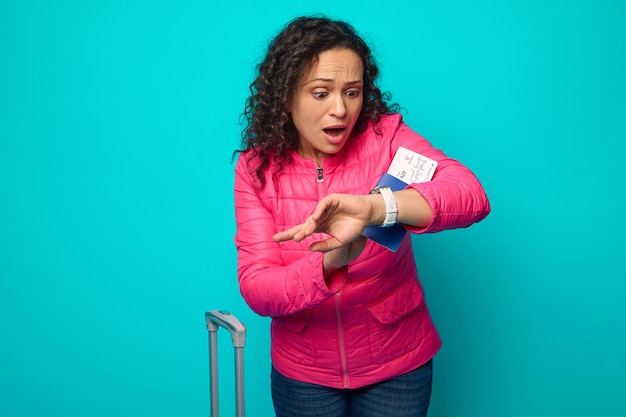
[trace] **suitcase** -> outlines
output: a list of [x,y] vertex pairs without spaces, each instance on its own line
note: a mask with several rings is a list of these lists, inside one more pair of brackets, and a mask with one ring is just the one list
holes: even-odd
[[246,328],[236,317],[227,311],[219,310],[210,310],[205,312],[205,316],[209,339],[210,392],[211,404],[211,417],[219,417],[218,383],[217,342],[217,332],[220,326],[227,329],[230,333],[235,353],[235,363],[236,417],[245,417],[244,380],[244,350],[246,335]]

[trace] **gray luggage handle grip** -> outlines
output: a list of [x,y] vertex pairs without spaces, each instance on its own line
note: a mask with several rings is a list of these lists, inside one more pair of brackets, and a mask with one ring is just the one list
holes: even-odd
[[205,312],[206,323],[208,331],[216,332],[220,326],[230,331],[233,345],[235,347],[241,348],[245,346],[246,336],[246,327],[233,315],[230,312],[222,310],[210,310]]

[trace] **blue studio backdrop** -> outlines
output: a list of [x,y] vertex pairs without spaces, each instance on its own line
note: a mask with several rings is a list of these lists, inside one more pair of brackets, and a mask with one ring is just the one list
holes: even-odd
[[[269,320],[252,313],[237,291],[232,152],[240,143],[239,118],[253,73],[268,40],[289,20],[301,14],[322,13],[351,22],[374,49],[382,70],[381,87],[405,108],[405,120],[432,143],[476,171],[492,202],[492,215],[472,228],[412,238],[430,309],[445,343],[435,362],[431,417],[626,416],[626,332],[624,246],[624,173],[626,102],[626,6],[618,0],[408,1],[390,4],[365,0],[325,5],[304,2],[126,1],[3,1],[0,5],[0,415],[8,417],[61,416],[205,416],[209,413],[207,339],[203,313],[209,309],[229,309],[247,325],[246,370],[246,406],[251,417],[273,416],[269,388]],[[234,415],[233,362],[229,338],[222,332],[219,344],[222,415]]]

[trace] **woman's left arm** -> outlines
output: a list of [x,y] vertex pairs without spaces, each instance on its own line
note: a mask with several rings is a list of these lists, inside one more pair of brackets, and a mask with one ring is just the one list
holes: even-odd
[[[398,218],[412,233],[433,233],[443,230],[467,227],[485,218],[490,213],[490,203],[482,185],[476,176],[469,168],[435,148],[424,138],[409,128],[406,124],[402,123],[394,136],[395,146],[403,146],[438,162],[437,167],[431,180],[426,182],[408,184],[407,189],[393,193],[398,203]],[[414,191],[420,196],[415,196]],[[430,211],[430,219],[427,218]]]
[[[403,146],[436,161],[438,165],[431,180],[426,182],[408,184],[405,189],[393,192],[398,207],[397,222],[404,224],[409,231],[415,233],[434,233],[442,230],[467,227],[485,218],[490,213],[490,205],[484,189],[475,175],[466,167],[432,146],[428,141],[412,130],[402,122],[391,139],[393,149]],[[384,198],[379,194],[360,195],[342,194],[331,194],[321,200],[309,218],[304,223],[273,235],[276,241],[294,240],[299,241],[316,232],[328,233],[330,238],[315,243],[309,248],[314,251],[327,252],[347,245],[359,238],[367,226],[382,223],[386,216]]]

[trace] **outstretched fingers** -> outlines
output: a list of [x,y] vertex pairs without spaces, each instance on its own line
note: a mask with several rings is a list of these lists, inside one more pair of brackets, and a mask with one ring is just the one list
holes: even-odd
[[315,232],[316,224],[310,216],[305,222],[299,225],[292,227],[281,232],[276,233],[273,237],[274,241],[281,242],[291,240],[298,242],[309,236]]

